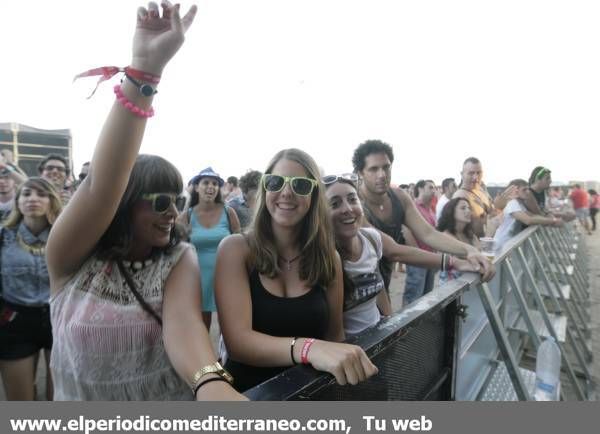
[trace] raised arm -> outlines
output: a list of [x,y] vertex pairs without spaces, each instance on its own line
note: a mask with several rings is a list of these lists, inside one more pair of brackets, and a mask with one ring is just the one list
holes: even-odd
[[[517,187],[514,185],[510,185],[505,189],[497,195],[493,202],[494,206],[497,210],[503,210],[511,199],[515,198],[517,191]],[[531,193],[531,196],[536,204],[535,199]]]
[[27,177],[20,173],[19,171],[9,164],[6,163],[4,156],[0,155],[0,172],[6,171],[9,178],[13,180],[15,184],[15,189],[27,180]]
[[[127,185],[130,174],[140,147],[147,119],[134,114],[119,102],[115,101],[102,130],[95,149],[88,175],[54,225],[47,244],[47,259],[53,293],[61,289],[66,281],[88,257],[111,222]],[[150,2],[148,9],[138,8],[137,23],[133,43],[133,53],[131,67],[155,76],[161,76],[164,68],[183,43],[184,34],[194,19],[197,7],[193,6],[181,20],[178,7],[163,2],[163,14],[161,18],[156,3]],[[126,98],[142,110],[149,110],[153,97],[144,96],[129,80],[124,80],[120,89]]]

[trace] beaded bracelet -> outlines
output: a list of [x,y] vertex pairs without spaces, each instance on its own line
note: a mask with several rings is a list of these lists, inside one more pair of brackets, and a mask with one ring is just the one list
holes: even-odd
[[155,115],[153,107],[151,107],[146,111],[135,105],[125,96],[122,90],[120,85],[116,85],[114,88],[114,92],[116,96],[118,102],[124,107],[135,115],[144,118],[149,118]]

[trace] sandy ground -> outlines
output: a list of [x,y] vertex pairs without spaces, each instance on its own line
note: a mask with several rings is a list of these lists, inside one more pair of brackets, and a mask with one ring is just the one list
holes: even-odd
[[[586,236],[586,246],[588,253],[589,260],[588,264],[589,270],[589,278],[591,289],[591,298],[590,309],[592,326],[591,327],[591,344],[594,355],[594,359],[591,369],[595,384],[600,384],[600,259],[600,231],[596,231],[592,236]],[[401,307],[405,274],[401,272],[394,272],[391,287],[392,305],[395,311]],[[37,385],[38,399],[43,401],[45,392],[45,381],[46,373],[44,361],[42,355],[38,368],[38,376]],[[214,346],[218,341],[219,333],[218,320],[214,315],[212,323],[210,335]],[[0,381],[0,400],[5,400],[4,391]],[[590,398],[598,400],[598,394],[596,390]],[[567,377],[563,376],[562,384],[568,381]]]

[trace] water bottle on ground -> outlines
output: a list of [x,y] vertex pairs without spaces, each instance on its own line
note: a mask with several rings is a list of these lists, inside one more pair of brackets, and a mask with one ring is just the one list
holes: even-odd
[[536,385],[534,395],[535,400],[540,401],[554,401],[559,399],[558,392],[560,377],[561,354],[560,349],[553,337],[547,337],[538,349],[536,360]]

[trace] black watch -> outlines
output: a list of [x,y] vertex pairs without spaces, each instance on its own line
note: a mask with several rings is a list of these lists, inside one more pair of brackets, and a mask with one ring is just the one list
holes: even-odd
[[136,80],[128,74],[125,74],[125,77],[135,85],[138,89],[141,95],[146,96],[144,97],[149,97],[157,93],[158,91],[151,85],[146,83],[142,83]]

